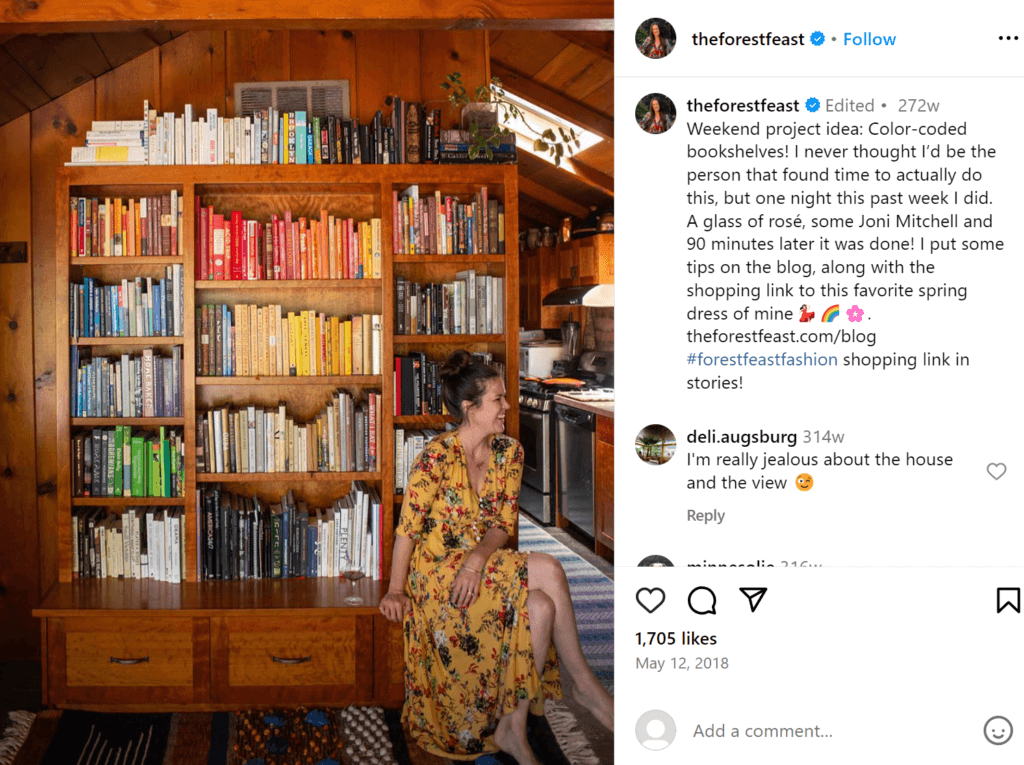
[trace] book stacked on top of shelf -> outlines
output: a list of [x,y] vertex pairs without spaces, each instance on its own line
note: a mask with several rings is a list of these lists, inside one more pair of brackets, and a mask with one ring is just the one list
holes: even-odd
[[[437,160],[441,164],[517,164],[517,155],[516,134],[511,132],[500,136],[497,145],[487,143],[486,148],[473,156],[471,149],[474,145],[474,138],[470,131],[455,129],[441,131]],[[484,136],[489,140],[490,136]]]
[[245,220],[239,211],[217,214],[212,206],[204,206],[198,194],[196,200],[196,280],[381,279],[382,258],[381,221],[378,217],[365,221],[335,217],[323,209],[319,218],[293,217],[290,211],[272,215],[270,221]]
[[178,583],[185,581],[185,551],[183,523],[187,522],[184,512],[179,509],[158,510],[153,508],[129,508],[118,514],[109,514],[101,509],[80,508],[73,510],[71,515],[72,563],[71,571],[73,579],[98,578],[139,579]]
[[327,508],[310,510],[304,501],[296,501],[290,489],[277,504],[269,504],[256,497],[245,497],[227,492],[215,485],[199,489],[196,506],[199,546],[198,576],[200,580],[229,580],[340,577],[344,570],[355,569],[374,579],[383,579],[383,510],[379,492],[361,481],[353,481],[350,491]]
[[72,439],[72,491],[74,497],[184,497],[184,438],[181,430],[160,428],[158,433],[133,432],[131,426],[119,426],[111,428],[95,428],[90,431],[75,434]]
[[365,391],[366,401],[358,400],[346,391],[334,392],[329,404],[308,424],[299,424],[287,414],[287,405],[283,402],[274,410],[254,406],[234,409],[225,407],[209,411],[197,417],[197,468],[204,473],[343,472],[374,472],[379,468],[378,447],[381,442],[380,431],[382,395],[377,391]]
[[477,273],[473,270],[459,271],[454,281],[446,283],[433,283],[421,284],[408,281],[401,275],[395,276],[396,335],[487,334],[500,334],[504,332],[504,278]]
[[72,346],[70,371],[73,388],[71,398],[71,417],[182,417],[182,391],[181,346],[170,346],[171,356],[156,356],[152,348],[143,349],[141,356],[99,357],[93,358],[89,347]]
[[198,376],[302,376],[379,375],[382,370],[382,316],[375,314],[352,315],[346,319],[310,310],[284,312],[280,305],[259,306],[242,304],[231,306],[220,304],[197,307],[196,330],[197,348],[196,363]]
[[183,199],[175,189],[167,194],[125,199],[71,196],[70,201],[70,254],[72,258],[109,257],[182,256]]
[[176,264],[166,267],[166,279],[142,278],[122,279],[120,285],[105,285],[93,278],[83,277],[83,284],[71,283],[70,288],[69,320],[72,338],[169,336],[180,337],[183,333],[183,266]]
[[142,120],[104,121],[93,120],[91,129],[86,134],[86,145],[82,147],[72,147],[71,160],[65,165],[147,165],[147,141],[148,123]]
[[488,194],[487,186],[481,187],[469,202],[463,202],[454,196],[442,196],[440,190],[421,198],[418,185],[412,185],[400,193],[396,189],[393,193],[393,249],[395,254],[505,254],[505,231],[504,206]]

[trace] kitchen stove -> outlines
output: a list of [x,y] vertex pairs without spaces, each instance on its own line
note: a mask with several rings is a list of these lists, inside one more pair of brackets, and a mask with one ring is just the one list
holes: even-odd
[[[554,398],[556,394],[566,395],[581,401],[614,401],[613,388],[609,387],[612,380],[611,354],[588,352],[580,359],[580,370],[571,378],[550,378],[546,380],[521,379],[519,389],[520,419],[520,440],[524,448],[524,473],[520,496],[520,508],[545,525],[554,524],[559,492],[556,467],[558,456],[558,427]],[[557,379],[567,379],[564,383]]]

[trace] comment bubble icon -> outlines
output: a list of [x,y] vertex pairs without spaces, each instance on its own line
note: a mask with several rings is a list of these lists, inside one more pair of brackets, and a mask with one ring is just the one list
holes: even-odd
[[690,591],[688,598],[688,604],[691,611],[699,615],[716,615],[717,596],[709,587],[699,586]]

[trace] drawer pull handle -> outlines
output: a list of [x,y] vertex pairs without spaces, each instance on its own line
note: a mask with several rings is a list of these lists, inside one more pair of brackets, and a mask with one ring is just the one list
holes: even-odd
[[122,665],[136,665],[149,662],[149,657],[145,656],[140,658],[119,658],[111,656],[110,659],[110,663]]
[[296,665],[311,662],[313,656],[297,657],[293,658],[283,657],[271,656],[273,662],[288,665]]

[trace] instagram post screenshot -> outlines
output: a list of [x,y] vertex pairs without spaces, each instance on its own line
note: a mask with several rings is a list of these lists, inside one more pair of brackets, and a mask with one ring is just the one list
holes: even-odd
[[1024,674],[1021,325],[1024,21],[1018,8],[985,2],[947,11],[873,2],[849,10],[816,4],[548,2],[301,4],[296,0],[94,4],[11,2],[0,24],[0,765],[455,765],[602,765],[618,763],[1013,763],[1024,757]]
[[[1024,635],[1020,612],[1022,518],[1014,467],[1020,460],[1019,360],[1011,349],[1017,264],[1020,151],[1017,104],[985,109],[1021,73],[1014,50],[1017,18],[980,5],[962,24],[875,3],[845,14],[799,4],[771,8],[734,2],[665,16],[666,9],[637,10],[625,35],[621,4],[617,21],[617,114],[631,114],[633,143],[619,153],[619,230],[631,252],[631,267],[618,270],[619,392],[618,499],[632,506],[617,540],[618,754],[631,762],[1004,762],[1019,756],[1012,728],[1024,712],[1014,689],[1024,670],[1015,646]],[[971,645],[969,666],[940,656],[951,644]],[[971,318],[980,302],[1000,314],[987,329]]]

